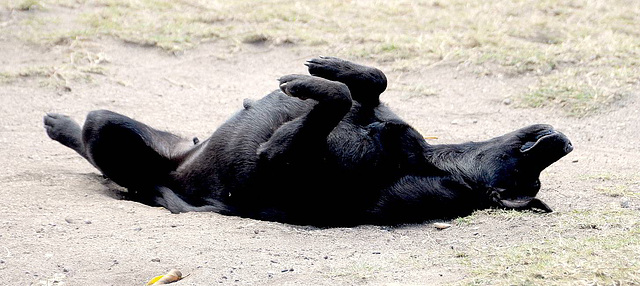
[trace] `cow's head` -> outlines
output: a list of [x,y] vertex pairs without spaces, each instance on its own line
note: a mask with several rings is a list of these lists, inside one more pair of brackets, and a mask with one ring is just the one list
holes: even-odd
[[548,212],[552,211],[548,206],[535,197],[541,186],[539,178],[541,171],[573,150],[572,144],[566,136],[549,125],[538,124],[523,128],[485,142],[471,143],[463,156],[464,171],[476,186],[486,187],[489,194],[496,206],[512,209],[537,209]]

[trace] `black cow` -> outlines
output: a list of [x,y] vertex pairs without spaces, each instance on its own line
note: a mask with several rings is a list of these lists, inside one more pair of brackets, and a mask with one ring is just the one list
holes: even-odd
[[574,149],[568,138],[548,125],[533,125],[484,142],[470,142],[461,144],[431,145],[414,129],[379,102],[379,96],[386,88],[386,77],[380,70],[335,58],[321,57],[306,62],[311,75],[288,75],[280,78],[280,89],[255,102],[245,101],[244,108],[221,126],[209,139],[199,142],[154,129],[128,117],[107,110],[91,111],[82,127],[65,115],[49,114],[43,118],[49,137],[76,151],[114,182],[128,189],[130,199],[152,205],[162,206],[174,213],[193,211],[208,211],[272,221],[323,226],[408,223],[467,215],[476,210],[488,208],[552,211],[547,205],[535,197],[540,188],[539,174],[545,168]]

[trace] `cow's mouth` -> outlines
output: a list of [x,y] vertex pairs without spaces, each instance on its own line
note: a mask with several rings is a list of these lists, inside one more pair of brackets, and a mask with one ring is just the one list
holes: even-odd
[[502,207],[509,209],[520,210],[530,210],[548,213],[553,211],[548,205],[539,199],[534,197],[526,196],[520,196],[515,198],[503,199],[499,201]]
[[520,210],[530,210],[542,212],[552,212],[552,209],[546,204],[539,199],[535,197],[537,190],[533,193],[524,195],[520,194],[509,194],[509,190],[497,188],[492,188],[490,194],[493,200],[499,207],[507,209]]
[[552,128],[550,128],[537,131],[532,141],[528,141],[523,144],[520,149],[521,153],[526,153],[539,147],[545,146],[551,148],[562,148],[563,153],[566,154],[570,153],[573,149],[571,142],[561,133],[556,131]]

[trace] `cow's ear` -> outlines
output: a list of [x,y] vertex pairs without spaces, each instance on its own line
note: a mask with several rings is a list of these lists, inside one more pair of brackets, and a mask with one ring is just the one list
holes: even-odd
[[548,213],[553,211],[549,206],[540,200],[534,197],[526,197],[528,198],[508,199],[499,199],[499,203],[502,207],[507,209],[522,210],[538,210],[542,212]]

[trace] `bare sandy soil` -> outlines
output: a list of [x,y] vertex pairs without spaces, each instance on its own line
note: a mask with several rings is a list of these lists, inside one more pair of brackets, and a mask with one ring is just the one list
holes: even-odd
[[[433,144],[487,139],[533,123],[550,123],[574,141],[575,151],[546,170],[542,176],[543,188],[538,196],[556,211],[551,214],[499,214],[483,212],[451,222],[452,228],[437,231],[431,223],[393,227],[368,226],[320,229],[204,213],[171,214],[166,210],[119,199],[117,186],[108,183],[89,163],[69,149],[47,138],[41,122],[45,112],[66,113],[82,123],[88,110],[111,109],[156,127],[185,136],[205,138],[240,107],[244,98],[259,98],[277,87],[277,78],[288,73],[305,73],[304,61],[320,52],[292,47],[250,46],[232,47],[217,43],[205,44],[176,57],[157,50],[104,40],[92,46],[107,55],[106,75],[94,74],[91,81],[69,81],[68,89],[43,85],[40,77],[20,77],[0,85],[0,154],[3,169],[0,180],[0,285],[142,285],[151,278],[175,267],[189,276],[174,285],[359,285],[425,285],[473,283],[478,256],[497,257],[510,249],[562,237],[604,237],[616,231],[616,225],[567,223],[579,210],[630,210],[639,215],[640,103],[636,97],[627,97],[599,113],[585,118],[571,118],[556,110],[518,108],[508,102],[536,79],[502,76],[480,77],[445,63],[430,67],[415,67],[413,72],[392,71],[377,63],[387,74],[391,85],[381,99],[426,136],[437,136]],[[61,47],[46,48],[25,46],[17,42],[0,42],[0,65],[4,71],[61,62],[65,54]],[[637,257],[628,257],[632,274],[625,279],[626,284],[640,284]],[[508,275],[509,268],[495,271]]]

